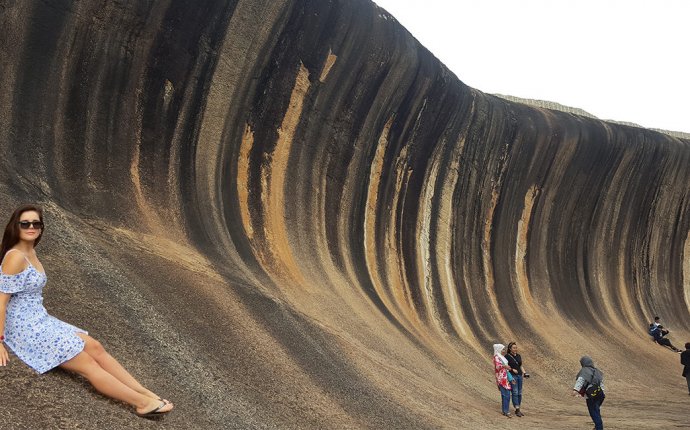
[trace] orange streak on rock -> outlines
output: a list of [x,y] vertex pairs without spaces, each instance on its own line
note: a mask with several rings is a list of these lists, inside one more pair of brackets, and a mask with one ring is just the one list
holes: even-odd
[[250,163],[249,162],[249,155],[254,142],[254,137],[249,125],[246,125],[245,131],[243,137],[238,158],[237,182],[238,202],[243,226],[249,240],[253,240],[254,233],[251,216],[249,209],[249,191],[248,187]]
[[260,257],[267,272],[273,276],[280,278],[277,283],[281,284],[280,280],[307,286],[304,277],[295,259],[289,240],[285,217],[285,180],[288,169],[288,162],[295,133],[301,114],[305,97],[310,87],[308,70],[301,64],[291,95],[289,105],[278,132],[279,137],[273,153],[267,155],[261,171],[263,216],[265,220],[264,229],[264,234],[266,238],[266,246],[260,252]]
[[528,242],[528,237],[534,201],[538,193],[538,189],[533,185],[524,197],[524,206],[522,216],[518,223],[516,247],[515,252],[515,263],[517,278],[517,291],[521,305],[526,305],[533,310],[529,313],[533,313],[534,301],[529,288],[529,282],[526,264],[526,258]]
[[[461,164],[460,162],[466,140],[464,135],[454,151],[448,175],[441,191],[442,195],[441,202],[439,216],[447,221],[443,223],[449,229],[443,235],[439,234],[438,247],[446,250],[443,254],[443,266],[439,268],[439,273],[446,276],[440,277],[442,283],[441,287],[447,304],[451,320],[456,331],[466,338],[475,336],[466,324],[467,318],[463,317],[458,288],[458,282],[455,278],[452,256],[453,243],[457,240],[454,236],[456,229],[454,212],[453,197],[460,175]],[[466,288],[466,284],[460,287]]]
[[365,258],[367,267],[373,286],[379,297],[387,308],[393,312],[397,308],[393,304],[393,300],[386,289],[378,271],[379,265],[377,258],[378,252],[376,244],[376,236],[378,193],[384,158],[388,143],[387,137],[394,118],[390,118],[386,124],[379,138],[377,149],[371,164],[369,176],[369,184],[366,205],[365,217],[364,238]]
[[500,309],[495,292],[495,283],[494,274],[491,257],[491,244],[492,224],[499,197],[499,192],[495,184],[491,192],[491,198],[490,205],[485,217],[483,237],[481,246],[482,250],[482,259],[484,271],[484,281],[487,294],[487,298],[491,306],[491,311],[495,325],[499,325],[505,330],[508,326]]
[[[397,223],[399,208],[404,205],[400,200],[405,197],[404,187],[413,171],[407,167],[406,161],[408,157],[408,149],[406,145],[399,154],[396,169],[395,189],[389,213],[389,220],[385,223],[388,227],[384,233],[386,237],[385,262],[385,267],[387,271],[387,279],[395,301],[407,321],[413,323],[416,328],[420,329],[419,323],[421,322],[410,292],[411,284],[406,275],[406,265],[401,250],[405,247],[400,239],[402,226]],[[417,334],[423,336],[428,334],[424,329]]]
[[[438,229],[436,233],[436,247],[427,249],[423,247],[429,243],[428,234],[422,229],[423,234],[420,238],[420,247],[427,255],[422,258],[425,262],[425,290],[432,288],[429,284],[429,274],[432,270],[427,261],[431,253],[435,253],[437,257],[436,263],[439,276],[439,287],[444,299],[446,309],[439,309],[432,307],[434,317],[441,312],[447,312],[454,329],[458,333],[465,339],[475,336],[466,324],[459,298],[457,281],[454,276],[452,257],[455,230],[453,196],[460,174],[460,160],[465,144],[465,136],[462,136],[455,145],[449,163],[449,168],[445,171],[446,176],[439,190],[435,190],[432,186],[437,175],[437,163],[441,163],[441,149],[435,155],[433,174],[425,183],[429,185],[426,194],[424,210],[424,221],[426,230],[433,216],[438,218]],[[440,193],[438,199],[440,205],[437,213],[433,213],[431,205],[432,196],[436,192]]]
[[[442,144],[436,147],[432,156],[428,173],[426,174],[420,200],[421,205],[420,210],[422,215],[419,219],[417,227],[417,250],[417,265],[420,269],[418,282],[421,288],[422,295],[426,308],[429,309],[430,322],[438,321],[440,312],[446,313],[447,309],[439,309],[433,298],[434,286],[432,280],[433,269],[430,257],[435,254],[439,256],[449,253],[450,248],[431,250],[431,223],[438,215],[432,211],[434,197],[437,191],[435,186],[441,163],[441,156],[444,152],[446,145]],[[438,225],[445,225],[450,219],[450,215],[440,221]]]
[[329,49],[329,54],[323,67],[322,72],[319,78],[319,81],[323,83],[326,79],[329,73],[337,58]]

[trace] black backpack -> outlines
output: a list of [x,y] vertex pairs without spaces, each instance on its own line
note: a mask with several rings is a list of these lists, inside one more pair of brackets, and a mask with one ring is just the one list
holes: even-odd
[[605,399],[605,394],[601,386],[601,381],[597,379],[593,376],[592,382],[588,385],[585,391],[586,395],[590,398],[595,399]]

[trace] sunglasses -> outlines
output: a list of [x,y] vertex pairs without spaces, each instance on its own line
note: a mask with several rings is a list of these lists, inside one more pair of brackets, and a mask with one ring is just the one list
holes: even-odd
[[18,223],[20,228],[25,230],[31,228],[39,229],[43,229],[45,224],[41,221],[19,221]]

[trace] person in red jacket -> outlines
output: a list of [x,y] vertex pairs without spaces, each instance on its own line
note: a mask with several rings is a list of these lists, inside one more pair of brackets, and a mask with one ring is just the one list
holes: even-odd
[[494,353],[493,360],[496,382],[502,398],[502,411],[503,415],[509,418],[513,418],[509,411],[511,391],[511,385],[508,379],[508,372],[510,368],[506,359],[503,354],[505,353],[505,346],[502,344],[493,344]]

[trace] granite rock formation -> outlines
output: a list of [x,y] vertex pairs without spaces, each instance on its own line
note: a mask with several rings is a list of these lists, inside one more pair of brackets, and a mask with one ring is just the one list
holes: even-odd
[[43,203],[48,227],[39,251],[49,274],[45,305],[57,316],[90,331],[144,383],[177,403],[177,410],[160,424],[145,422],[94,392],[82,379],[57,371],[38,377],[16,359],[0,371],[0,428],[324,428],[497,428],[504,425],[490,363],[491,343],[517,340],[532,376],[525,388],[525,417],[511,422],[520,429],[582,428],[588,420],[584,402],[567,397],[582,354],[590,354],[605,372],[609,392],[603,415],[608,422],[640,429],[686,425],[687,403],[676,355],[649,342],[645,327],[654,313],[662,315],[676,345],[690,340],[690,141],[647,130],[508,101],[466,86],[386,12],[367,0],[30,0],[0,0],[0,208],[5,219],[19,202]]

